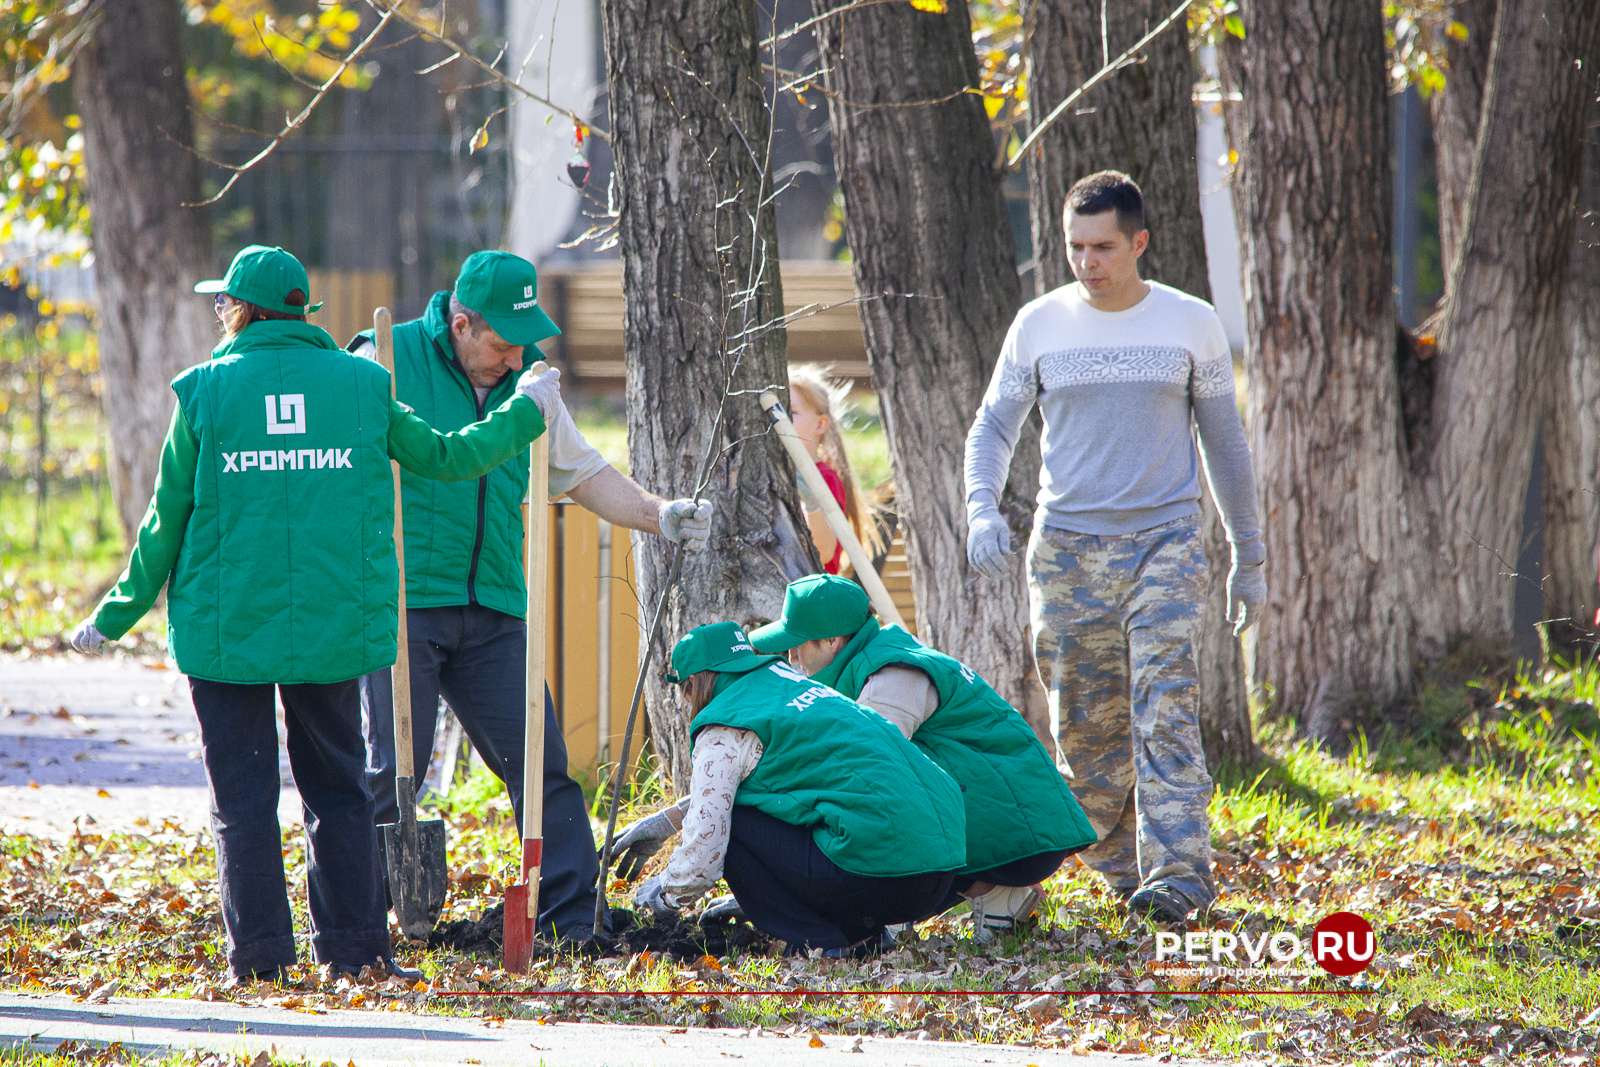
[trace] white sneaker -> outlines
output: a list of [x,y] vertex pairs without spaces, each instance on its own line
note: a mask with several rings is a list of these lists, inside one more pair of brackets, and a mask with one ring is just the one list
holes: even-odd
[[1021,887],[998,886],[983,895],[970,899],[968,903],[971,910],[973,936],[977,941],[986,942],[1002,935],[1011,933],[1020,924],[1032,917],[1043,898],[1042,886],[1036,885]]

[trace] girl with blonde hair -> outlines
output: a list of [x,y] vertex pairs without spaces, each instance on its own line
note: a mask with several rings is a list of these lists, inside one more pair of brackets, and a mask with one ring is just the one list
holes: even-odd
[[[815,364],[802,364],[789,367],[790,414],[797,433],[868,555],[875,557],[883,550],[882,536],[870,504],[865,499],[853,473],[844,446],[839,417],[847,410],[850,384],[829,378],[825,368]],[[809,528],[827,574],[840,574],[843,557],[842,546],[827,523],[819,501],[805,501]]]

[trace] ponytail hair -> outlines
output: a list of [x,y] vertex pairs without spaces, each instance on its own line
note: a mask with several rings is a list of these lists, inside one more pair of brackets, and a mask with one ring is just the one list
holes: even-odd
[[827,374],[827,369],[817,364],[797,364],[789,367],[789,387],[803,397],[807,406],[828,420],[819,445],[819,457],[829,464],[841,478],[845,493],[844,514],[869,557],[877,557],[884,549],[882,533],[871,504],[866,501],[850,465],[841,431],[841,416],[849,410],[850,383],[831,379]]

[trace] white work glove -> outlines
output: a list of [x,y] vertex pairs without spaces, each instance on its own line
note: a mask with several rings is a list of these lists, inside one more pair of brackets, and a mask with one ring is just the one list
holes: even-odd
[[711,500],[703,500],[698,503],[687,498],[663,502],[658,511],[658,522],[662,536],[672,543],[683,543],[686,549],[693,551],[703,550],[708,543],[713,506]]
[[[1248,544],[1235,546],[1233,563],[1227,583],[1228,605],[1228,620],[1235,623],[1234,635],[1241,635],[1260,620],[1260,615],[1267,598],[1267,588],[1264,573],[1264,553],[1258,540]],[[1253,558],[1255,562],[1243,562],[1243,559]]]
[[997,579],[1003,576],[1007,569],[1005,558],[1011,553],[1010,528],[991,499],[980,498],[968,501],[968,525],[967,556],[971,566],[989,578]]
[[70,643],[76,651],[86,654],[101,654],[106,638],[91,621],[86,620],[78,626],[71,639]]
[[552,422],[557,409],[562,402],[559,389],[560,372],[558,368],[548,367],[536,374],[531,368],[523,372],[516,383],[516,392],[533,400],[537,405],[547,425]]
[[675,809],[668,808],[635,822],[623,830],[613,841],[613,854],[614,868],[619,877],[631,881],[636,877],[646,862],[660,850],[668,839],[679,831],[668,813]]
[[654,919],[665,921],[677,918],[679,911],[678,905],[669,902],[659,874],[644,881],[635,893],[633,900],[636,912],[648,912]]

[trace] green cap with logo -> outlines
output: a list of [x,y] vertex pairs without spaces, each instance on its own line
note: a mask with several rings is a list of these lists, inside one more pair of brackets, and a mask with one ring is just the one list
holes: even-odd
[[[196,293],[225,293],[237,299],[268,310],[290,314],[311,314],[322,308],[322,303],[309,304],[309,282],[307,272],[296,257],[279,247],[252,245],[241,250],[234,258],[224,278],[199,282],[193,287]],[[290,303],[290,297],[297,295],[300,303]]]
[[463,264],[455,284],[455,295],[461,304],[481,315],[503,340],[513,345],[526,346],[559,334],[560,330],[539,305],[537,272],[533,264],[518,256],[502,251],[483,251],[472,254]]
[[667,680],[677,685],[698,672],[712,670],[724,673],[742,673],[759,668],[781,658],[776,655],[762,655],[756,652],[742,627],[732,622],[720,622],[700,626],[692,630],[678,641],[673,650]]
[[815,574],[797,580],[788,586],[781,618],[754,631],[749,636],[754,647],[762,653],[782,653],[808,641],[855,634],[866,622],[870,615],[870,601],[865,591],[855,582],[835,575]]

